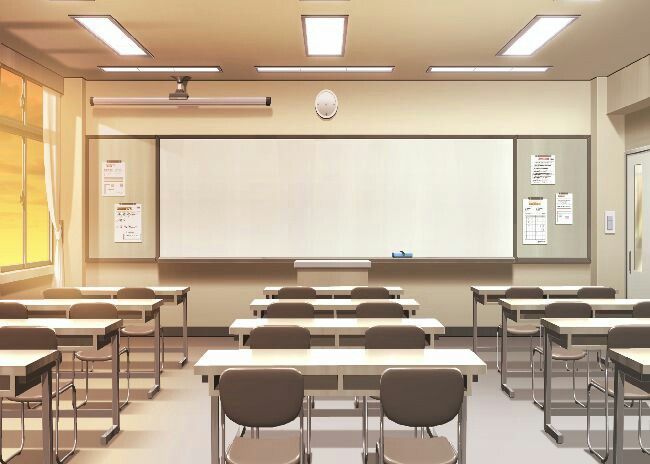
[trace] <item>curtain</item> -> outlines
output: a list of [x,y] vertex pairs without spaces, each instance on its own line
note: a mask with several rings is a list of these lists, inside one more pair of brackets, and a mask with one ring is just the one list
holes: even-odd
[[53,252],[54,280],[56,288],[64,285],[63,250],[62,243],[62,230],[59,215],[58,174],[59,118],[59,107],[60,97],[58,93],[43,87],[43,138],[46,193],[50,220],[54,234]]

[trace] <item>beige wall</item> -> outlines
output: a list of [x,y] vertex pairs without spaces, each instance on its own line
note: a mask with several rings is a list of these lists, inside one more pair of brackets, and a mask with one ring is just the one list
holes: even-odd
[[626,150],[631,150],[643,147],[650,147],[650,108],[629,114],[625,116],[625,146]]

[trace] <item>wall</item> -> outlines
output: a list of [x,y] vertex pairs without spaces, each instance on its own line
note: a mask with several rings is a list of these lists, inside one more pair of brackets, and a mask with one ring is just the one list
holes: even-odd
[[625,149],[630,150],[650,146],[650,108],[629,114],[625,116]]

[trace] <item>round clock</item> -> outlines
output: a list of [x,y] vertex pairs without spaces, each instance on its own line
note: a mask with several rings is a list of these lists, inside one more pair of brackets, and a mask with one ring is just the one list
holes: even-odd
[[326,89],[318,93],[315,100],[315,108],[316,112],[320,118],[325,119],[329,119],[333,118],[337,111],[338,107],[338,101],[336,96],[333,91]]

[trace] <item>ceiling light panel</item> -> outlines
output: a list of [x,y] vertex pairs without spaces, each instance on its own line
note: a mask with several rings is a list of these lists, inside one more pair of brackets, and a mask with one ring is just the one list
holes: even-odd
[[303,67],[297,66],[257,66],[256,69],[258,73],[390,73],[394,71],[394,66],[353,66],[349,67],[339,66],[330,66],[332,67],[318,66]]
[[348,16],[302,16],[303,30],[306,52],[307,56],[344,56],[347,28]]
[[130,67],[108,66],[99,66],[100,69],[105,72],[142,73],[218,73],[222,72],[221,68],[217,66],[206,67],[196,66],[179,66],[139,67]]
[[505,56],[530,56],[542,47],[549,41],[569,25],[575,21],[579,16],[536,16],[529,24],[512,39],[508,43],[498,54]]
[[104,15],[100,16],[72,16],[70,17],[118,54],[124,56],[152,56],[121,24],[110,15]]
[[514,73],[539,73],[548,71],[551,68],[547,66],[541,67],[507,67],[503,66],[497,67],[486,66],[470,67],[439,67],[433,66],[428,68],[427,72],[430,73]]

